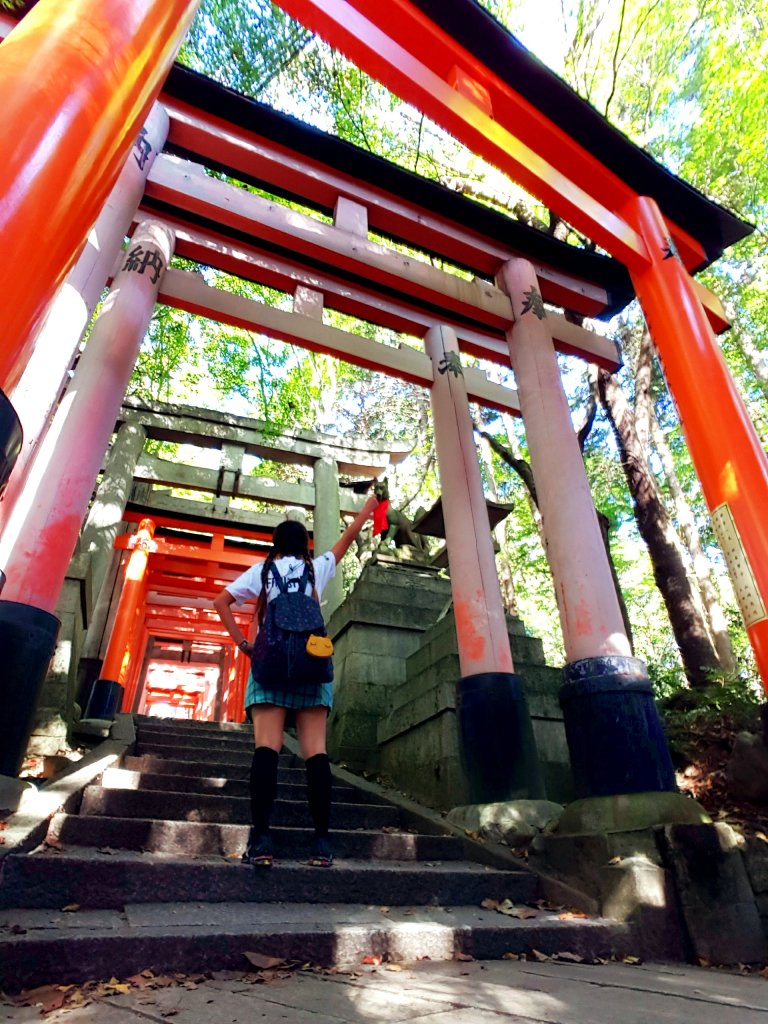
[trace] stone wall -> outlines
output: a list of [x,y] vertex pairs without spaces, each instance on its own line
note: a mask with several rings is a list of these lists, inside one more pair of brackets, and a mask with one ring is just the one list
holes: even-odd
[[[381,770],[406,791],[432,806],[447,809],[469,802],[461,760],[456,709],[456,685],[461,675],[453,614],[448,613],[425,632],[418,648],[406,661],[405,680],[392,694],[390,714],[380,721],[377,731]],[[541,640],[526,635],[520,619],[508,619],[508,625],[515,670],[521,677],[533,726],[542,773],[548,797],[560,803],[567,802],[573,794],[567,745],[557,696],[561,680],[561,671],[545,665]]]
[[450,583],[433,569],[408,567],[395,564],[367,563],[353,591],[329,620],[328,630],[335,647],[334,709],[330,717],[328,739],[331,756],[358,771],[379,771],[380,766],[376,725],[390,712],[392,695],[405,680],[405,660],[418,648],[423,632],[434,622],[450,600]]
[[[403,790],[431,806],[447,809],[468,802],[460,755],[456,711],[456,688],[460,671],[449,580],[426,568],[388,564],[380,560],[365,567],[354,591],[331,619],[328,627],[336,648],[335,707],[329,723],[329,748],[332,757],[354,769],[383,773]],[[573,796],[567,746],[557,696],[562,673],[545,665],[541,641],[526,634],[521,620],[508,620],[515,667],[523,681],[549,798],[565,803]]]
[[78,681],[78,666],[92,607],[91,568],[89,556],[77,555],[70,564],[55,613],[61,625],[52,661],[42,689],[26,754],[39,757],[65,753],[71,749],[68,738],[73,719],[73,713]]

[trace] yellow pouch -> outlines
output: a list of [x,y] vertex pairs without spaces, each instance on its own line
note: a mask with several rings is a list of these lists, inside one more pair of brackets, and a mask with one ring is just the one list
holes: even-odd
[[310,635],[307,641],[306,650],[309,655],[320,658],[327,658],[333,656],[333,645],[331,640],[326,636]]

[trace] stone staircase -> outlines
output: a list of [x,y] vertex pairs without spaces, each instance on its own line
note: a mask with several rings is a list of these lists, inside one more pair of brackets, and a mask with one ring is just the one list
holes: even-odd
[[294,753],[281,753],[273,832],[278,860],[272,869],[254,869],[239,862],[249,822],[248,777],[252,746],[250,730],[238,725],[164,721],[138,717],[134,750],[82,792],[78,813],[53,816],[45,842],[27,853],[11,853],[3,859],[0,880],[0,989],[131,975],[149,967],[156,972],[243,968],[245,951],[328,966],[379,955],[383,960],[450,959],[461,953],[488,959],[535,949],[548,954],[565,951],[591,957],[627,951],[632,941],[625,926],[600,919],[579,919],[540,909],[532,919],[507,916],[479,906],[485,899],[529,905],[544,895],[540,878],[507,856],[497,855],[443,826],[436,815],[422,814],[371,784],[340,771],[335,781],[334,834],[335,865],[329,870],[305,865],[311,837],[301,761]]

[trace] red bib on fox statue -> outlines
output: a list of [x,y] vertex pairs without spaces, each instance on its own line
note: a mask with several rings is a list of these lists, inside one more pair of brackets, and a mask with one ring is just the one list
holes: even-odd
[[373,518],[373,537],[386,533],[389,527],[387,512],[390,503],[388,497],[379,502],[378,506],[374,509]]

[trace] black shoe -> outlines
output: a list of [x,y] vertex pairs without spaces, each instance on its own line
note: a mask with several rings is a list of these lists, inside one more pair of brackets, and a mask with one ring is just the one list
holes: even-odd
[[319,837],[314,840],[308,862],[309,866],[330,867],[333,862],[333,855],[329,841],[327,837]]
[[251,835],[246,849],[242,855],[242,861],[253,866],[262,867],[271,867],[274,860],[272,838],[268,835]]

